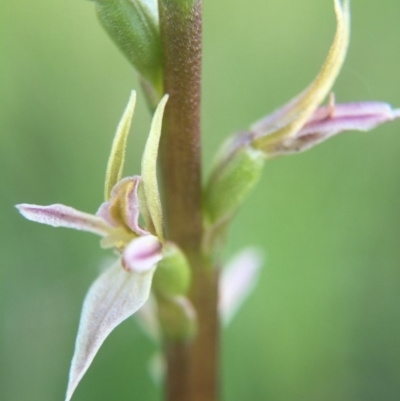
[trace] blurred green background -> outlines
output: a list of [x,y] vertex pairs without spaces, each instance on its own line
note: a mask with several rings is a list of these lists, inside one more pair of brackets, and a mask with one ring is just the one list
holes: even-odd
[[[222,401],[354,401],[399,400],[400,388],[400,121],[380,127],[370,134],[348,133],[303,154],[270,162],[265,170],[261,183],[234,222],[226,254],[227,258],[243,246],[255,244],[266,251],[266,262],[258,287],[223,336],[222,355]],[[114,130],[132,88],[139,88],[134,72],[97,23],[92,1],[21,0],[0,2],[0,171],[2,184],[0,222],[1,239],[0,300],[1,304],[0,399],[7,401],[43,401],[63,399],[82,300],[87,289],[109,255],[99,249],[96,236],[29,223],[18,215],[12,205],[22,202],[45,204],[60,202],[89,212],[95,211],[102,199],[104,170]],[[293,96],[311,81],[325,57],[335,29],[332,0],[289,0],[205,1],[204,8],[203,154],[206,167],[216,148],[228,134],[244,128]],[[400,4],[399,0],[352,1],[352,38],[348,58],[335,88],[337,101],[362,100],[384,100],[400,107]],[[147,363],[155,348],[131,319],[112,333],[76,392],[74,400],[160,400],[161,392],[147,375]],[[150,121],[143,98],[140,94],[130,139],[126,174],[138,173],[140,158]]]

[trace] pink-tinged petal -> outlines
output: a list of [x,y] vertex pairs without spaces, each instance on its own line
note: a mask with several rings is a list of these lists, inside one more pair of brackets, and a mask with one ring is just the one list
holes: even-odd
[[122,259],[122,264],[127,271],[134,271],[138,273],[143,273],[153,268],[162,258],[162,245],[158,238],[152,235],[145,235],[132,240],[126,247],[123,252]]
[[112,228],[103,218],[76,210],[76,209],[60,204],[55,204],[47,206],[43,206],[28,204],[15,205],[22,215],[29,220],[55,227],[64,227],[91,232],[103,236],[107,236]]
[[118,225],[110,215],[109,211],[110,203],[108,200],[107,202],[103,202],[98,209],[95,214],[97,216],[108,222],[111,226],[115,227],[119,226]]
[[400,118],[400,111],[392,109],[389,104],[378,102],[361,102],[357,103],[348,103],[321,107],[317,109],[311,118],[297,134],[296,137],[283,140],[272,146],[268,154],[269,157],[279,156],[307,150],[331,137],[344,131],[368,131],[380,124]]
[[[101,217],[107,221],[113,226],[126,225],[134,232],[139,235],[145,235],[150,234],[139,226],[139,207],[138,188],[141,182],[140,176],[133,176],[131,177],[127,177],[119,181],[112,189],[110,200],[102,204],[96,213],[96,215]],[[117,217],[113,219],[113,217],[116,213]]]
[[68,387],[66,397],[66,401],[70,400],[76,388],[104,341],[114,328],[137,311],[146,301],[149,297],[154,269],[149,270],[145,273],[139,274],[135,272],[126,272],[118,262],[102,274],[92,285],[87,294],[83,305],[73,358],[71,364]]
[[389,104],[382,102],[353,102],[349,103],[341,103],[337,104],[333,103],[318,108],[307,122],[307,124],[321,120],[325,120],[329,118],[337,118],[345,117],[366,116],[371,115],[380,116],[388,120],[394,118],[395,114],[399,110],[393,110]]
[[241,251],[236,255],[233,258],[224,269],[221,276],[219,286],[220,293],[219,306],[219,313],[222,320],[225,325],[229,323],[239,308],[254,288],[257,282],[258,276],[263,260],[261,253],[256,249],[252,248],[248,248]]
[[131,189],[127,194],[127,201],[125,205],[125,213],[126,223],[130,229],[139,235],[145,235],[149,234],[147,231],[142,229],[139,225],[139,207],[138,188],[141,183],[141,179],[137,176],[138,177],[134,177],[134,185]]

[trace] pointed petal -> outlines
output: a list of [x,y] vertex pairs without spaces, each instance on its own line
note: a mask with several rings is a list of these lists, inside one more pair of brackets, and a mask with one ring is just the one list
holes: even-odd
[[22,215],[29,220],[55,227],[64,227],[91,232],[103,236],[107,236],[112,228],[103,218],[76,210],[76,209],[60,204],[55,204],[47,206],[34,205],[30,204],[20,204],[16,206]]
[[303,92],[270,116],[255,123],[252,127],[252,131],[258,136],[253,143],[256,147],[264,150],[267,149],[269,144],[281,138],[289,138],[295,136],[310,117],[318,106],[328,94],[342,66],[347,50],[349,40],[350,28],[350,21],[349,2],[344,0],[342,5],[341,0],[335,0],[335,8],[337,24],[336,33],[331,47],[325,62],[316,78]]
[[121,179],[125,156],[127,138],[130,128],[136,101],[136,92],[132,91],[129,101],[117,128],[117,130],[113,142],[107,166],[105,182],[105,199],[108,200],[112,189],[117,182]]
[[133,231],[139,235],[145,235],[150,234],[139,226],[139,203],[138,190],[141,180],[142,179],[138,176],[133,177],[133,184],[125,194],[124,205],[124,209],[125,221],[129,228]]
[[258,276],[263,260],[261,252],[253,248],[247,248],[235,255],[222,272],[220,283],[220,289],[219,312],[224,325],[228,325],[239,308],[254,288],[257,282]]
[[300,138],[307,135],[313,134],[317,134],[325,139],[342,131],[350,130],[367,131],[385,122],[391,121],[400,117],[399,110],[393,110],[390,105],[385,103],[371,102],[360,103],[354,103],[340,104],[336,105],[331,115],[325,118],[318,118],[325,112],[324,108],[317,109],[312,119],[299,131],[298,136]]
[[163,238],[163,229],[161,204],[157,180],[157,173],[156,169],[157,165],[157,158],[160,138],[161,134],[163,113],[168,99],[168,95],[165,95],[159,104],[154,114],[149,135],[142,158],[142,177],[146,201],[151,218],[154,225],[157,236],[162,240]]
[[126,247],[123,252],[122,261],[124,268],[128,271],[134,271],[138,273],[143,273],[153,268],[162,258],[162,246],[158,238],[152,235],[145,235],[132,240]]
[[75,347],[74,355],[72,360],[66,397],[66,401],[70,400],[78,384],[89,367],[101,345],[114,328],[137,311],[146,301],[149,297],[154,268],[142,274],[134,272],[125,272],[119,262],[103,273],[92,285],[84,301]]
[[270,147],[267,157],[273,157],[290,154],[307,150],[326,140],[335,135],[345,131],[355,130],[364,132],[372,129],[378,125],[395,119],[400,118],[400,114],[399,110],[393,110],[389,104],[378,102],[362,102],[356,103],[339,104],[334,106],[321,107],[317,109],[310,120],[298,133],[295,138],[290,138],[276,143],[274,147]]
[[110,201],[108,201],[102,203],[96,212],[95,215],[103,219],[108,222],[111,226],[115,227],[119,226],[118,225],[110,215],[109,210],[110,205]]

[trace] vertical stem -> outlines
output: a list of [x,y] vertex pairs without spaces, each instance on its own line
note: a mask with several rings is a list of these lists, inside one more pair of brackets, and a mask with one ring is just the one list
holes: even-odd
[[167,230],[170,238],[187,249],[197,249],[201,240],[202,230],[201,205],[200,117],[201,51],[201,0],[195,0],[189,12],[182,9],[188,0],[160,0],[159,4],[161,36],[162,40],[164,81],[164,92],[170,95],[165,111],[164,118],[161,151],[162,174],[164,185]]
[[178,244],[187,255],[192,268],[193,282],[190,298],[196,310],[198,318],[198,332],[192,343],[169,342],[164,345],[167,360],[166,397],[168,401],[216,401],[217,383],[217,346],[218,332],[217,303],[218,291],[216,274],[204,260],[201,250],[202,233],[201,196],[200,124],[201,67],[201,37],[202,31],[201,10],[202,0],[159,0],[160,27],[161,33],[163,57],[164,91],[170,95],[164,116],[161,152],[161,170],[164,190],[165,206],[165,218],[168,238]]

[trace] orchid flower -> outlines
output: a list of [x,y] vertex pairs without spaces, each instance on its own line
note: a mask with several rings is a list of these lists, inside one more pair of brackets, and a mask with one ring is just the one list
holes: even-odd
[[344,61],[348,47],[350,32],[350,22],[349,1],[343,1],[335,0],[335,9],[337,24],[336,34],[325,62],[315,80],[301,93],[285,105],[268,116],[263,118],[252,125],[249,132],[240,138],[242,142],[247,137],[254,147],[262,151],[266,158],[270,158],[306,150],[341,132],[350,130],[367,131],[382,123],[390,121],[400,117],[400,110],[393,110],[390,105],[380,102],[366,102],[335,104],[334,96],[331,92],[327,106],[318,107],[330,92]]
[[[400,117],[400,109],[393,110],[390,105],[380,102],[366,102],[335,104],[334,95],[330,92],[344,62],[349,42],[350,32],[350,13],[348,0],[334,0],[334,5],[337,25],[333,41],[325,61],[313,82],[298,95],[278,110],[254,123],[249,129],[232,136],[225,142],[216,156],[204,192],[204,201],[206,214],[207,230],[205,243],[207,247],[225,235],[228,224],[259,179],[265,160],[306,150],[337,134],[346,130],[367,131],[385,122],[391,121]],[[320,105],[330,93],[328,105],[324,106]]]
[[[98,350],[110,332],[124,320],[136,312],[149,298],[153,276],[158,262],[163,259],[163,249],[164,241],[161,204],[156,175],[156,165],[163,113],[169,95],[164,96],[156,109],[142,159],[142,176],[134,176],[121,179],[124,162],[126,144],[136,101],[136,93],[133,91],[117,129],[107,167],[105,185],[105,201],[95,214],[88,214],[60,204],[45,206],[22,204],[16,206],[24,217],[30,220],[56,227],[64,227],[91,232],[102,237],[100,243],[103,248],[114,248],[119,256],[118,261],[98,277],[89,289],[83,305],[73,358],[71,364],[66,400],[69,401],[79,382],[89,367]],[[140,213],[145,223],[143,229],[139,222]]]

